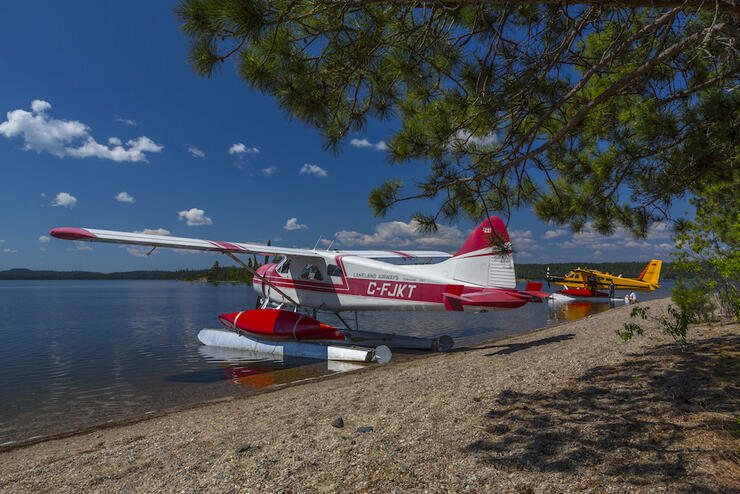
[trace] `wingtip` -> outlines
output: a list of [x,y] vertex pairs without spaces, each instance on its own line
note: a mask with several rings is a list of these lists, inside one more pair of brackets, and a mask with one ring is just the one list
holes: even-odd
[[51,230],[50,233],[53,237],[61,239],[70,240],[86,240],[96,238],[96,236],[87,230],[83,228],[73,227],[59,227]]

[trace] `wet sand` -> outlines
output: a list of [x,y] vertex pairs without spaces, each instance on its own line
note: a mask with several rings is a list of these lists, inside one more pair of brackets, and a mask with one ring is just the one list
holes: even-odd
[[[681,351],[657,328],[624,344],[614,333],[629,319],[630,307],[619,307],[587,318],[453,352],[403,360],[259,393],[202,404],[31,444],[0,447],[0,492],[158,491],[321,492],[471,492],[662,491],[699,490],[736,492],[740,487],[738,412],[739,323],[719,323],[692,327],[689,349]],[[662,310],[669,304],[667,298],[643,304]],[[330,425],[342,416],[344,428]]]

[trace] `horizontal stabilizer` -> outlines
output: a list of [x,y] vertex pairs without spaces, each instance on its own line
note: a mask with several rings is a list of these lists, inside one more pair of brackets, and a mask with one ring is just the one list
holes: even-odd
[[462,286],[456,285],[447,285],[447,291],[443,293],[444,304],[446,309],[452,311],[463,311],[465,306],[476,308],[504,309],[515,308],[525,304],[532,300],[532,296],[524,293],[511,290],[492,289],[478,292],[466,293],[462,294]]
[[464,302],[469,302],[470,300],[465,297],[451,293],[445,292],[443,295],[444,303],[446,310],[453,311],[463,311]]
[[519,292],[503,291],[496,292],[481,292],[465,294],[465,299],[469,302],[468,305],[489,305],[494,307],[498,304],[504,304],[525,302],[528,301],[528,297],[522,296]]
[[540,303],[543,299],[550,298],[551,294],[547,292],[543,292],[541,289],[544,283],[540,282],[529,282],[522,293],[535,297],[539,300],[533,300]]

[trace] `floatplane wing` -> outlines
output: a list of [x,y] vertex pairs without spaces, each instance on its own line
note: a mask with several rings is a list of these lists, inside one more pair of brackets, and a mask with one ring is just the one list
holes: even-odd
[[[51,230],[50,234],[54,237],[67,240],[112,243],[144,246],[207,251],[241,254],[311,258],[323,258],[322,254],[316,250],[270,246],[262,244],[252,243],[217,241],[140,233],[73,227],[59,227]],[[400,251],[388,250],[332,250],[332,254],[343,255],[349,255],[376,259],[385,258],[448,258],[452,255],[443,251],[421,250]]]

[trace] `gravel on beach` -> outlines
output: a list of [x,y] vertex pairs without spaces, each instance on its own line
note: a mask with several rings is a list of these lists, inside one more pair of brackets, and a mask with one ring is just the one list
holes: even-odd
[[[740,492],[740,414],[738,386],[740,347],[740,324],[724,322],[692,326],[689,347],[682,351],[657,328],[623,343],[614,332],[630,320],[630,307],[622,306],[580,320],[455,351],[385,364],[253,395],[243,396],[33,444],[4,447],[0,453],[0,492],[152,492],[562,492],[689,491]],[[641,304],[663,312],[670,300],[662,299]]]

